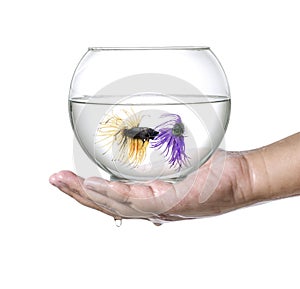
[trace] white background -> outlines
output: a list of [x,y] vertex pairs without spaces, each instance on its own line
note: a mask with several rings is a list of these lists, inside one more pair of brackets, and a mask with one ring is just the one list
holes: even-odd
[[232,114],[226,137],[226,148],[230,150],[247,150],[267,144],[299,131],[300,115],[299,87],[300,47],[299,35],[300,19],[297,1],[206,1],[71,1],[16,1],[1,1],[0,7],[1,51],[0,57],[1,121],[1,136],[0,263],[0,288],[6,288],[248,288],[299,288],[300,230],[300,198],[292,198],[243,209],[218,217],[166,224],[158,228],[145,221],[124,221],[121,228],[117,228],[111,218],[91,209],[82,206],[50,185],[47,177],[62,169],[74,169],[72,153],[73,139],[67,108],[67,95],[72,74],[80,58],[89,46],[132,46],[209,45],[219,58],[228,76],[232,95]]

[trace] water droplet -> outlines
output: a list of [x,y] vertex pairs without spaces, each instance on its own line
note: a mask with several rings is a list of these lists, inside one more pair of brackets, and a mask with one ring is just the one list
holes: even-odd
[[150,221],[156,226],[161,226],[162,224],[162,222],[161,221],[153,220],[154,221]]
[[117,227],[121,227],[122,223],[122,218],[117,217],[119,218],[114,218],[115,222],[115,224]]

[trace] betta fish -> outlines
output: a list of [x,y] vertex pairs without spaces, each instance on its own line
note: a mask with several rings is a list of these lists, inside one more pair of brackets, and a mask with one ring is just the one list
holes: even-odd
[[126,110],[122,110],[126,116],[124,119],[117,115],[113,114],[106,119],[105,121],[101,122],[98,128],[98,137],[100,137],[100,142],[103,142],[104,146],[108,146],[108,150],[104,154],[112,147],[115,142],[117,143],[118,147],[117,153],[113,160],[117,160],[125,164],[128,164],[136,167],[142,163],[145,158],[146,154],[146,150],[149,144],[149,141],[154,139],[158,134],[158,132],[150,128],[146,127],[140,127],[142,116],[133,112],[134,111],[129,112]]
[[170,168],[177,166],[179,170],[182,166],[187,164],[189,158],[185,152],[185,142],[184,137],[185,128],[180,116],[176,114],[164,114],[160,117],[170,117],[171,119],[164,122],[155,128],[155,130],[158,130],[158,134],[151,143],[151,147],[159,149],[164,148],[163,153],[167,160],[170,165]]

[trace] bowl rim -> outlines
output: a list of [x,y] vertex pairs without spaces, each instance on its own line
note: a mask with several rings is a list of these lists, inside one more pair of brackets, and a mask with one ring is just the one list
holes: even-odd
[[104,51],[123,50],[208,50],[211,48],[207,46],[150,46],[148,47],[89,47],[88,50],[91,51],[101,51],[106,50]]

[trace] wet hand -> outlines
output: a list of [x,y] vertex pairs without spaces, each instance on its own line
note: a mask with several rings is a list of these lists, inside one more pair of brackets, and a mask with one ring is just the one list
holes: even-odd
[[221,214],[253,203],[251,199],[251,187],[247,163],[242,153],[218,151],[214,155],[209,161],[195,172],[182,181],[174,184],[157,180],[141,184],[129,184],[113,181],[109,181],[96,177],[87,178],[85,180],[68,171],[62,171],[50,177],[50,182],[55,186],[82,204],[89,207],[96,209],[117,219],[124,218],[146,219],[158,224],[169,221],[197,218]]

